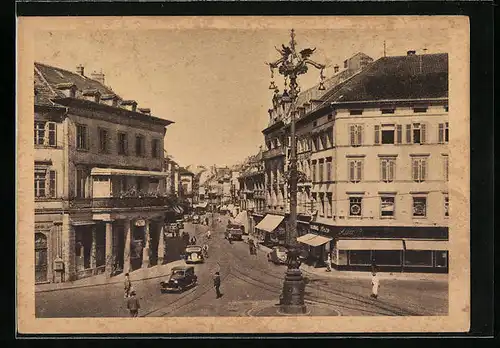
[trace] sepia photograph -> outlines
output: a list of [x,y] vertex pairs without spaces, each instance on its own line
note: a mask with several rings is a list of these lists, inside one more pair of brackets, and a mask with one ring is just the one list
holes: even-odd
[[17,144],[18,148],[17,259],[18,329],[41,333],[118,333],[289,332],[415,332],[467,331],[470,311],[469,268],[469,31],[467,17],[372,17],[36,17],[19,19]]

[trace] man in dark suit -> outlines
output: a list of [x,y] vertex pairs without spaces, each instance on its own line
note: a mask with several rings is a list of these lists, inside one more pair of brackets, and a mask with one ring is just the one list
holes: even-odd
[[222,295],[220,291],[220,287],[221,283],[220,274],[219,272],[216,272],[214,278],[214,285],[216,292],[216,297],[217,299],[221,297],[222,297]]

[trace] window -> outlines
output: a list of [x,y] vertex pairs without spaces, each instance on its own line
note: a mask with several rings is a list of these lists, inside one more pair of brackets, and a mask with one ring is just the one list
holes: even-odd
[[363,110],[361,109],[357,109],[359,110],[349,110],[349,114],[352,115],[361,115],[363,114]]
[[319,182],[323,182],[324,166],[324,161],[325,160],[321,159],[319,161]]
[[427,159],[425,158],[413,158],[412,161],[412,180],[416,182],[423,182],[426,180],[427,164]]
[[414,113],[423,113],[427,112],[427,107],[417,107],[413,108]]
[[426,142],[426,125],[422,123],[415,123],[412,125],[412,129],[413,143],[416,144],[422,144]]
[[448,252],[446,251],[436,251],[435,254],[435,266],[438,267],[447,267],[448,263]]
[[317,121],[314,121],[313,123],[313,127],[316,127],[317,125]]
[[433,251],[415,250],[406,250],[405,253],[404,262],[405,266],[425,266],[432,267],[433,263]]
[[326,194],[327,198],[327,217],[329,217],[331,218],[333,214],[333,207],[332,202],[333,204],[332,193],[330,192]]
[[393,196],[382,196],[381,199],[381,204],[380,208],[381,213],[381,217],[386,218],[393,218],[395,215],[395,197]]
[[36,121],[34,125],[34,145],[56,146],[56,123],[52,122],[44,122]]
[[351,125],[349,126],[350,138],[350,146],[360,146],[362,145],[362,141],[363,135],[362,137],[363,130],[363,126],[361,125]]
[[444,106],[444,109],[447,113],[449,111],[449,107],[448,106]]
[[440,144],[447,143],[448,143],[449,139],[449,126],[448,122],[444,123],[440,123],[438,127],[438,141]]
[[333,119],[333,115],[331,114],[330,113],[327,117],[328,122],[329,121]]
[[140,135],[139,134],[136,138],[135,148],[136,156],[141,156],[141,157],[145,155],[145,140],[144,136]]
[[328,157],[327,159],[326,157],[326,181],[332,181],[332,157]]
[[426,217],[426,210],[427,198],[425,197],[413,197],[413,217]]
[[449,217],[449,197],[446,193],[446,195],[444,195],[444,215],[445,217]]
[[449,181],[449,161],[448,156],[443,156],[443,167],[444,179],[445,181]]
[[395,164],[396,159],[387,157],[388,158],[381,158],[380,163],[380,169],[381,181],[386,182],[393,182],[395,178],[395,169],[396,162]]
[[352,265],[368,265],[372,264],[371,251],[367,250],[352,250],[350,251],[349,252],[349,264]]
[[349,181],[355,183],[360,182],[362,179],[362,167],[363,165],[362,160],[357,159],[355,160],[349,160],[349,165],[348,163],[349,171],[348,175],[349,177]]
[[406,126],[406,143],[410,144],[412,142],[411,139],[412,139],[411,136],[411,126],[412,125],[408,124]]
[[127,134],[123,133],[118,133],[118,154],[123,155],[127,155],[128,151],[128,143]]
[[312,172],[312,181],[315,182],[316,182],[316,162],[318,161],[314,160],[313,159],[311,168]]
[[401,251],[391,250],[373,250],[372,253],[372,260],[375,260],[375,263],[380,266],[400,266],[401,264]]
[[381,109],[381,113],[384,114],[393,114],[395,113],[395,109],[393,108],[383,108],[385,109]]
[[109,150],[108,131],[105,129],[100,128],[99,131],[99,151],[103,153],[107,153]]
[[34,187],[35,197],[45,197],[46,195],[46,173],[44,172],[35,172],[34,181]]
[[326,216],[325,215],[325,206],[324,193],[319,193],[320,201],[321,204],[320,209],[319,215],[322,217]]
[[37,145],[44,145],[45,131],[45,122],[35,122],[34,139],[34,144]]
[[84,170],[82,169],[77,169],[76,174],[76,197],[79,198],[85,198],[85,191],[87,176]]
[[362,197],[350,197],[349,200],[350,207],[349,211],[349,215],[355,217],[360,217],[362,214]]
[[77,125],[76,128],[77,134],[76,138],[77,144],[77,149],[83,150],[87,150],[88,148],[88,141],[87,126],[83,125]]
[[383,144],[394,144],[395,142],[395,129],[394,125],[382,125],[381,138],[382,145]]
[[402,142],[402,125],[396,125],[396,144],[401,144]]

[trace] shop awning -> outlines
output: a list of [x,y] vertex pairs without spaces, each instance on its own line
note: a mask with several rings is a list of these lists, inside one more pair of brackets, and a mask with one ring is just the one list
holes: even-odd
[[182,214],[184,210],[181,206],[175,205],[177,206],[174,206],[172,207],[175,213],[176,212],[178,214]]
[[406,250],[441,250],[445,251],[449,250],[449,248],[448,241],[425,240],[405,240],[405,246]]
[[340,250],[403,250],[403,240],[393,240],[371,239],[351,239],[347,240],[337,240],[337,249]]
[[267,214],[263,219],[255,228],[258,229],[271,233],[277,228],[279,224],[283,221],[284,217],[279,215],[277,215]]
[[100,175],[105,176],[110,176],[114,175],[123,176],[133,176],[154,177],[165,177],[169,174],[167,172],[157,171],[152,171],[130,170],[125,169],[107,168],[100,168],[94,167],[96,168],[92,168],[91,173],[92,176]]
[[244,224],[245,220],[247,219],[247,215],[246,211],[241,211],[235,218],[233,222],[236,224]]
[[326,244],[332,240],[332,238],[324,236],[322,236],[314,234],[307,234],[305,235],[297,238],[297,241],[301,243],[309,245],[314,247]]

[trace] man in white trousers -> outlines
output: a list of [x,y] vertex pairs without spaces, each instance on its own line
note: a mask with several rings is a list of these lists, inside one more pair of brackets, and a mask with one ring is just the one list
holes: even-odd
[[377,272],[372,272],[372,278],[371,282],[372,286],[372,292],[371,297],[375,298],[375,300],[378,296],[379,280],[379,279],[376,273]]

